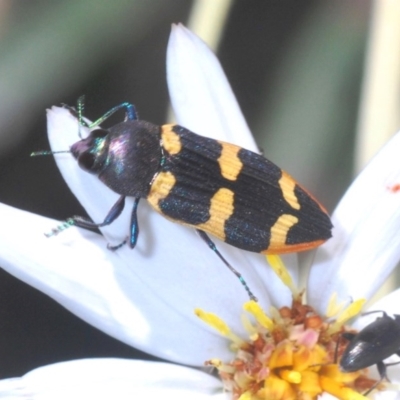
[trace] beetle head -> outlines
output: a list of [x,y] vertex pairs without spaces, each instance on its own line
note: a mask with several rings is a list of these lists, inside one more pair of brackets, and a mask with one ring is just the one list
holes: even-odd
[[104,129],[96,129],[91,131],[88,137],[81,140],[73,144],[70,149],[71,153],[77,161],[79,166],[84,170],[91,173],[96,174],[100,173],[106,159],[107,147],[107,136],[109,132]]

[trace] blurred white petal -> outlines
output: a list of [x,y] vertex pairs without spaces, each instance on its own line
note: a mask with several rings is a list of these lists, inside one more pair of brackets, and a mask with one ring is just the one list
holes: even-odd
[[318,249],[315,261],[310,276],[308,293],[311,305],[315,306],[320,312],[325,311],[329,299],[332,293],[337,292],[339,301],[349,301],[361,298],[369,299],[387,278],[400,259],[400,164],[399,160],[400,148],[400,134],[396,134],[361,173],[350,187],[334,212],[332,219],[334,226],[333,237]]
[[48,365],[34,370],[20,378],[0,380],[0,399],[60,400],[115,399],[119,400],[140,398],[157,400],[161,398],[188,399],[228,399],[227,395],[222,393],[220,382],[217,378],[196,370],[171,364],[120,359],[85,359]]
[[209,342],[223,343],[222,339],[210,332],[190,314],[186,314],[180,310],[169,306],[163,299],[163,290],[159,293],[152,293],[135,273],[135,268],[129,268],[115,253],[105,250],[106,242],[101,236],[87,231],[71,228],[58,237],[47,239],[43,234],[56,225],[56,221],[1,205],[0,216],[6,222],[7,230],[0,230],[0,250],[2,267],[13,275],[50,296],[81,318],[114,337],[126,343],[158,356],[189,363],[202,365],[209,354],[198,354],[200,350],[193,347],[193,340],[199,343],[201,349],[208,348]]
[[394,389],[387,389],[381,392],[375,393],[373,393],[371,397],[374,399],[379,400],[400,400],[400,394],[397,388],[392,388]]

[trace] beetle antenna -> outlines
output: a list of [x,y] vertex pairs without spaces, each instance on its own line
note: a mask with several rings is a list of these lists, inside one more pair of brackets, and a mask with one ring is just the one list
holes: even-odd
[[79,126],[78,133],[80,139],[83,139],[81,128],[82,126],[87,127],[88,127],[88,125],[84,120],[83,118],[84,106],[85,95],[81,95],[78,99],[77,104],[77,108],[78,116],[77,114]]
[[60,151],[40,151],[32,152],[30,155],[31,157],[47,155],[52,155],[62,153],[71,153],[71,151],[69,150],[62,150]]

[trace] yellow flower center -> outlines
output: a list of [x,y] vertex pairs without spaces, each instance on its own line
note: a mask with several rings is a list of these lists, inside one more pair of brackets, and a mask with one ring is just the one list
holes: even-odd
[[[349,373],[340,372],[338,362],[348,342],[340,336],[344,329],[343,324],[350,318],[359,313],[364,301],[354,302],[337,316],[335,320],[320,315],[311,307],[302,303],[301,295],[296,292],[290,281],[293,297],[292,306],[271,311],[273,318],[269,317],[261,308],[259,304],[252,300],[244,304],[245,315],[242,322],[250,338],[245,340],[232,332],[226,323],[217,316],[199,309],[196,310],[197,316],[231,341],[231,348],[235,355],[232,361],[226,363],[218,359],[209,360],[206,364],[215,367],[218,371],[226,390],[231,391],[235,400],[313,400],[326,391],[341,400],[350,400],[367,399],[362,394],[371,387],[376,381],[367,378],[365,370]],[[278,265],[280,275],[288,282],[283,263]],[[340,310],[336,306],[336,315]],[[335,308],[330,304],[331,311]]]

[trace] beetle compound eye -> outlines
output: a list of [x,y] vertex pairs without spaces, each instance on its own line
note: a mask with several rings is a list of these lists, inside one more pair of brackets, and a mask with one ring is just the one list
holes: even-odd
[[84,170],[91,173],[96,172],[93,168],[95,161],[95,155],[89,152],[85,152],[81,154],[80,154],[77,161],[78,161],[78,165]]

